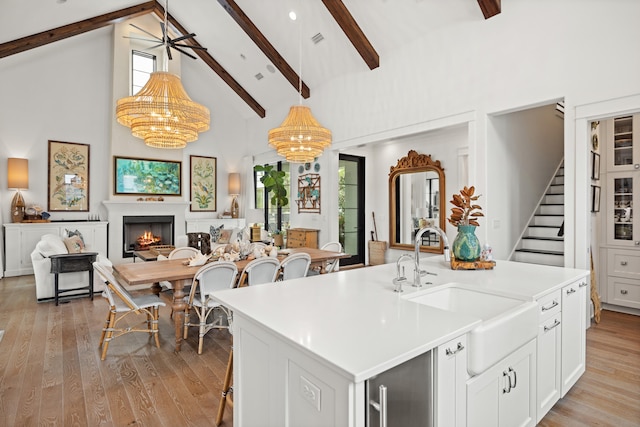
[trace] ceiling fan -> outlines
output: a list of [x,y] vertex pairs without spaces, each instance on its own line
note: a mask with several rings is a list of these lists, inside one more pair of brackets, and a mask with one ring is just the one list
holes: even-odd
[[143,32],[154,39],[148,39],[136,37],[124,37],[138,40],[142,41],[155,42],[158,43],[148,48],[151,49],[165,45],[169,61],[172,59],[171,48],[193,59],[198,59],[194,55],[184,50],[184,48],[207,50],[207,48],[201,46],[197,46],[180,43],[179,42],[195,37],[195,33],[192,33],[173,39],[167,35],[165,23],[161,22],[160,24],[162,32],[162,38],[158,37],[153,34],[134,24],[129,24],[138,30]]
[[184,50],[184,48],[197,49],[206,51],[208,49],[201,46],[179,43],[192,38],[196,37],[196,33],[192,33],[172,39],[168,34],[167,14],[168,6],[168,1],[165,1],[164,14],[164,22],[160,22],[162,37],[158,37],[153,34],[134,24],[130,24],[131,26],[153,38],[149,39],[127,36],[124,37],[142,41],[155,42],[156,44],[147,49],[153,49],[160,46],[165,46],[167,53],[168,59],[172,60],[171,48],[195,60],[196,56]]

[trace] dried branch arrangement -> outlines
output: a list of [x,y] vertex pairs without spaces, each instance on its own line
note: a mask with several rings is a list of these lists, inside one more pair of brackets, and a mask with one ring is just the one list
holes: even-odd
[[460,194],[454,194],[453,198],[450,202],[455,206],[451,209],[452,213],[448,220],[453,226],[466,225],[480,226],[477,220],[478,217],[483,217],[482,206],[473,203],[479,199],[480,195],[474,195],[475,191],[475,186],[467,187],[465,186],[460,192]]

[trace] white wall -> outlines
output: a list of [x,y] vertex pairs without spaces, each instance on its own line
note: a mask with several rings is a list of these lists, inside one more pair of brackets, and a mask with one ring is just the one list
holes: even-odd
[[[313,88],[313,95],[308,101],[316,118],[334,133],[334,147],[343,148],[380,140],[385,133],[408,134],[426,122],[445,119],[458,114],[470,113],[475,119],[470,126],[469,151],[470,181],[490,200],[493,193],[501,194],[509,188],[505,185],[510,178],[501,168],[488,168],[491,147],[487,137],[488,114],[549,103],[564,98],[566,103],[565,150],[568,154],[568,182],[573,185],[578,177],[583,181],[588,167],[582,158],[574,162],[576,151],[573,111],[576,106],[640,93],[640,56],[631,53],[640,33],[637,18],[640,14],[640,2],[627,0],[601,1],[546,0],[542,1],[513,0],[504,3],[502,13],[488,20],[467,22],[454,27],[440,28],[425,38],[381,58],[380,68],[338,78],[321,87]],[[589,233],[586,227],[588,212],[575,209],[587,195],[586,187],[580,186],[576,199],[570,202],[565,230],[569,239]],[[265,143],[255,145],[266,148],[266,133],[285,117],[288,106],[283,106],[281,111],[270,113],[265,120],[250,120],[249,139]],[[585,266],[582,256],[574,258],[572,247],[567,265]],[[509,211],[509,204],[491,206],[492,212]],[[480,227],[480,240],[488,240],[489,227]]]

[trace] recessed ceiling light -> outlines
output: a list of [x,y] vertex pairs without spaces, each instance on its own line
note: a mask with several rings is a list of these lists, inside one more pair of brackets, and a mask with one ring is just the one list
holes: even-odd
[[289,13],[289,17],[290,19],[295,21],[297,19],[297,15],[296,15],[295,11],[290,11]]
[[245,55],[241,53],[240,55],[241,59],[246,60],[246,56]]
[[275,67],[270,64],[269,63],[266,67],[267,70],[272,73],[275,73]]

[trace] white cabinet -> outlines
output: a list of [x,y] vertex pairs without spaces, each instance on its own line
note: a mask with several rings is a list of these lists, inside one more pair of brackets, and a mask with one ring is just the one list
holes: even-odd
[[634,207],[640,206],[640,171],[635,171],[631,172],[608,172],[606,182],[606,191],[607,213],[606,224],[607,244],[611,246],[631,247],[640,248],[640,219],[636,212],[634,212]]
[[4,224],[5,265],[5,277],[34,274],[30,255],[43,234],[65,235],[67,229],[80,231],[87,247],[94,251],[99,252],[107,256],[107,222],[91,222],[81,221],[77,222],[22,223]]
[[589,288],[586,278],[565,286],[562,289],[562,317],[561,332],[562,336],[561,345],[562,360],[561,365],[561,374],[562,378],[561,389],[561,397],[563,397],[576,382],[585,370],[586,346],[586,300]]
[[538,301],[539,305],[540,322],[537,340],[537,397],[536,420],[538,423],[560,398],[561,390],[561,346],[562,340],[561,291],[559,290],[542,298]]
[[436,354],[436,400],[435,425],[441,427],[466,427],[466,394],[465,385],[467,377],[467,341],[465,335],[450,341],[438,347]]
[[607,254],[607,303],[639,309],[640,309],[640,250],[622,249],[608,249]]
[[535,338],[481,374],[474,377],[467,381],[467,427],[511,427],[534,426],[536,422],[536,401],[535,397],[536,367],[536,343]]

